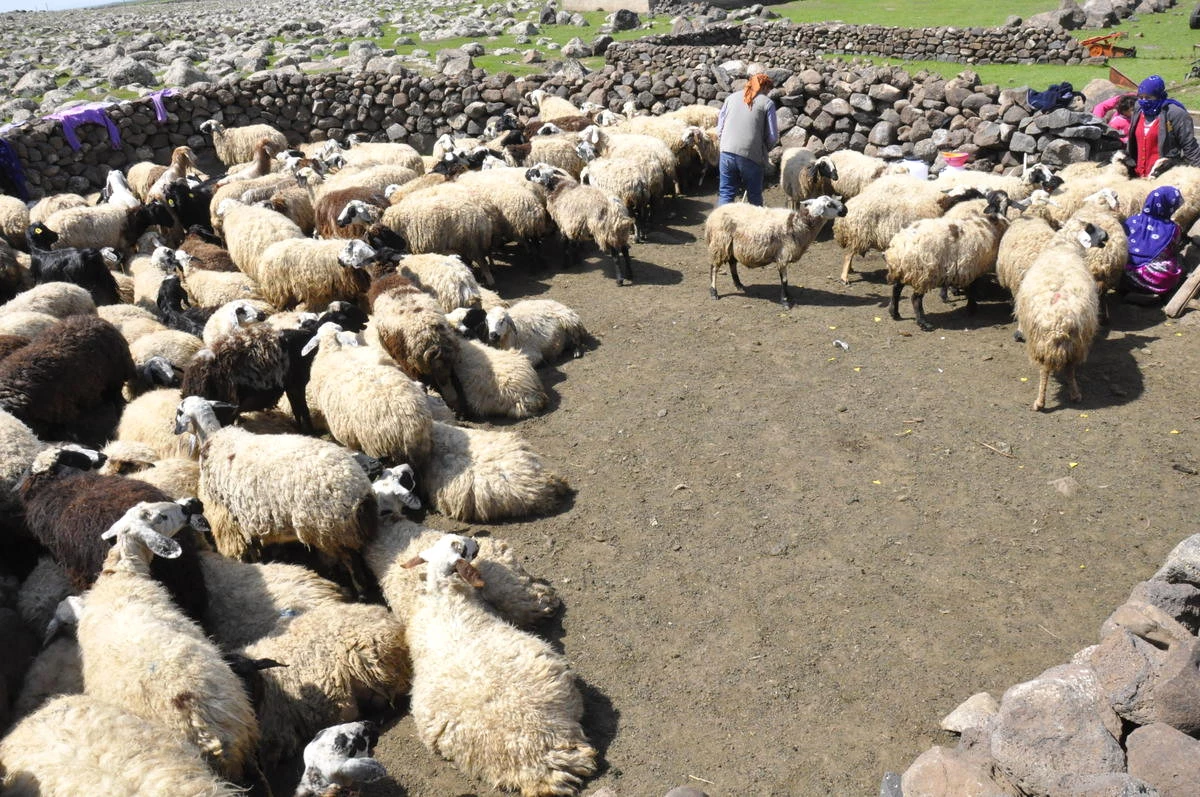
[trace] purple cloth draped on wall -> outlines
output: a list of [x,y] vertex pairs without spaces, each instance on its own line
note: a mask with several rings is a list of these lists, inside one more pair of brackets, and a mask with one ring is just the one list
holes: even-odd
[[113,149],[121,149],[121,143],[120,134],[115,124],[103,110],[114,103],[88,103],[48,115],[44,118],[62,122],[64,136],[73,150],[78,152],[81,148],[81,144],[75,134],[75,128],[79,125],[88,123],[101,124],[107,127],[111,144]]
[[167,121],[167,112],[162,99],[176,94],[176,90],[172,88],[166,88],[147,95],[152,101],[154,105],[156,113],[156,121],[161,124]]
[[0,170],[11,184],[21,201],[28,201],[29,197],[22,165],[12,145],[6,140],[0,138]]

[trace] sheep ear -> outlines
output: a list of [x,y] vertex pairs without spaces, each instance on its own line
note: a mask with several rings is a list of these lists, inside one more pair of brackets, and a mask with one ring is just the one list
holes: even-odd
[[320,344],[320,337],[318,334],[314,334],[312,338],[305,344],[300,353],[301,357],[305,357],[316,350]]
[[477,569],[469,562],[464,559],[458,559],[455,563],[455,569],[457,573],[465,582],[478,589],[484,587],[485,583]]
[[145,527],[138,527],[131,532],[156,556],[166,559],[174,559],[180,557],[182,553],[182,547],[173,539]]
[[411,559],[401,566],[406,569],[412,569],[427,561],[420,556],[416,556]]

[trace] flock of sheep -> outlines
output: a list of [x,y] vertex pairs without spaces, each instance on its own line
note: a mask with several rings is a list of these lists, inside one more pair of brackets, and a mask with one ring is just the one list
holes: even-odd
[[783,306],[790,306],[786,269],[803,255],[830,218],[835,241],[846,251],[841,280],[848,285],[854,257],[873,251],[883,252],[891,290],[890,315],[899,320],[899,301],[905,286],[911,287],[914,318],[922,330],[934,329],[922,307],[924,295],[934,289],[966,291],[966,312],[975,311],[977,282],[991,273],[1013,296],[1018,340],[1025,340],[1030,358],[1042,371],[1034,411],[1043,409],[1050,373],[1062,372],[1072,401],[1082,399],[1074,371],[1086,358],[1101,323],[1107,322],[1105,294],[1118,286],[1129,255],[1123,219],[1140,212],[1149,192],[1170,184],[1181,190],[1185,201],[1173,218],[1185,231],[1200,215],[1200,168],[1161,159],[1148,178],[1134,178],[1124,154],[1116,154],[1106,163],[1074,163],[1057,174],[1038,163],[1013,176],[965,170],[945,170],[932,180],[912,176],[907,167],[846,150],[819,157],[805,149],[784,150],[779,171],[789,209],[756,208],[737,203],[715,209],[704,226],[711,264],[710,293],[717,298],[716,273],[727,266],[736,287],[742,288],[736,266],[779,268]]
[[[574,795],[597,765],[581,725],[582,701],[566,658],[530,630],[561,608],[553,588],[527,574],[507,542],[432,532],[404,516],[423,506],[460,521],[487,522],[554,512],[569,488],[516,433],[463,425],[459,421],[533,417],[548,401],[537,366],[583,350],[590,339],[577,312],[551,299],[508,301],[492,290],[495,253],[540,268],[542,242],[557,234],[570,261],[591,241],[611,259],[617,284],[634,280],[629,253],[663,197],[697,186],[717,163],[716,108],[695,106],[657,117],[624,117],[536,92],[537,120],[499,117],[482,140],[442,138],[428,156],[402,144],[320,142],[293,147],[276,129],[204,123],[225,174],[202,175],[191,150],[181,146],[168,164],[139,163],[111,175],[98,201],[62,194],[27,205],[0,196],[0,514],[3,519],[0,626],[14,651],[0,681],[0,767],[6,794],[235,794],[302,752],[306,765],[296,795],[341,795],[385,774],[370,754],[374,729],[358,720],[406,696],[422,742],[473,778],[526,795]],[[1126,258],[1121,222],[1157,184],[1172,183],[1188,198],[1176,219],[1186,227],[1200,214],[1200,169],[1166,163],[1154,179],[1131,179],[1122,162],[1073,165],[1056,176],[1040,165],[1012,178],[961,171],[923,181],[859,153],[786,150],[780,167],[788,209],[729,204],[711,212],[705,227],[712,297],[721,266],[741,288],[737,267],[778,267],[783,305],[790,305],[786,274],[831,219],[849,280],[853,255],[884,252],[896,319],[902,286],[911,286],[917,323],[928,330],[921,297],[935,288],[965,288],[993,269],[1014,295],[1019,328],[1042,371],[1039,410],[1051,370],[1072,374],[1096,335],[1103,293],[1116,285]]]

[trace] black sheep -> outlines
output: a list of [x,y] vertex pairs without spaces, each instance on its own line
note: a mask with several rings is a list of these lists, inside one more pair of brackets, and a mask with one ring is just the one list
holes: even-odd
[[240,327],[217,339],[210,348],[201,350],[188,363],[180,389],[183,396],[195,396],[236,405],[238,413],[269,409],[286,393],[298,426],[303,433],[313,432],[305,395],[305,389],[311,358],[302,357],[301,351],[313,334],[307,330],[278,330],[265,324],[254,324],[246,327]]
[[211,219],[209,206],[212,198],[212,189],[207,187],[189,185],[187,181],[181,180],[171,183],[164,190],[166,206],[182,228],[188,229],[196,225],[209,226]]
[[28,343],[0,361],[0,406],[24,422],[43,440],[65,440],[100,446],[112,437],[125,405],[122,388],[135,374],[135,367],[126,342],[114,325],[95,316],[79,315],[69,317],[42,331]]
[[120,255],[114,249],[75,248],[51,249],[52,245],[59,240],[58,234],[41,223],[30,224],[26,231],[26,239],[31,255],[31,274],[36,284],[51,282],[69,282],[87,289],[98,306],[120,303],[119,289],[109,266],[121,263]]
[[165,277],[161,282],[156,302],[156,314],[160,320],[170,328],[189,333],[198,337],[202,337],[205,324],[218,307],[198,307],[190,306],[190,301],[178,275],[173,274]]
[[[18,489],[25,511],[26,524],[30,532],[63,568],[76,590],[88,589],[100,573],[111,545],[100,536],[138,502],[171,501],[170,497],[150,484],[121,476],[103,476],[93,471],[106,461],[102,453],[73,446],[60,446],[45,450],[37,456]],[[190,529],[185,529],[174,537],[184,550],[177,559],[152,558],[150,566],[151,575],[166,586],[179,608],[199,622],[207,606],[207,594],[198,555],[199,543]]]

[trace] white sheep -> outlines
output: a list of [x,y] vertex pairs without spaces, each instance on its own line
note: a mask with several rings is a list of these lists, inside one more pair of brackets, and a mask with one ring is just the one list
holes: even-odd
[[183,795],[203,795],[207,797],[240,797],[245,791],[218,778],[207,766],[196,747],[183,738],[167,732],[163,725],[131,714],[126,708],[88,695],[74,695],[55,698],[16,725],[0,743],[0,760],[4,762],[2,786],[6,797],[77,797],[84,794],[135,795],[142,797],[179,797]]
[[780,162],[780,184],[788,200],[788,207],[794,210],[798,208],[801,201],[835,193],[832,182],[838,179],[839,173],[830,156],[818,157],[810,150],[798,147],[784,149]]
[[310,410],[326,424],[334,440],[348,447],[362,451],[372,457],[404,462],[423,460],[429,456],[432,444],[431,417],[423,388],[402,372],[387,354],[372,346],[360,345],[353,333],[345,333],[336,325],[327,323],[322,325],[308,346],[317,349],[306,390]]
[[407,241],[413,253],[457,254],[469,264],[479,268],[485,281],[489,286],[495,284],[486,259],[496,232],[493,215],[477,201],[473,193],[464,187],[449,183],[409,195],[385,210],[381,221]]
[[166,588],[150,576],[149,560],[156,554],[170,559],[180,555],[182,548],[169,536],[188,522],[179,504],[141,504],[134,506],[102,536],[116,539],[100,577],[85,596],[83,613],[78,626],[85,692],[112,701],[147,721],[160,723],[177,736],[194,744],[221,775],[233,779],[241,778],[258,743],[258,726],[246,692],[217,649],[200,628],[175,606]]
[[239,299],[252,300],[262,299],[262,295],[254,281],[241,271],[218,271],[195,267],[192,263],[193,258],[185,252],[177,251],[176,256],[183,269],[184,276],[183,281],[184,287],[193,305],[201,307],[216,307]]
[[1096,282],[1100,299],[1100,322],[1105,325],[1108,321],[1106,292],[1117,288],[1129,259],[1128,242],[1120,209],[1120,201],[1114,190],[1105,188],[1087,197],[1072,217],[1078,221],[1093,224],[1103,230],[1108,236],[1104,247],[1089,247],[1085,255],[1085,260]]
[[827,156],[836,171],[836,176],[832,177],[832,192],[840,196],[846,201],[862,192],[871,182],[885,175],[905,175],[909,173],[907,168],[902,164],[890,163],[882,159],[849,149],[843,149],[831,153]]
[[201,336],[204,346],[210,347],[221,337],[241,328],[265,321],[268,317],[268,305],[261,301],[238,299],[227,303],[217,308],[205,323]]
[[580,109],[567,100],[549,93],[542,89],[537,89],[525,94],[525,100],[538,109],[537,116],[544,122],[551,122],[556,119],[581,115]]
[[1037,215],[1028,216],[1022,215],[1011,221],[1001,240],[997,251],[996,270],[998,283],[1015,297],[1019,285],[1029,267],[1057,232],[1047,219]]
[[507,308],[496,307],[487,312],[488,343],[499,348],[520,350],[535,366],[554,359],[565,350],[570,350],[574,358],[582,355],[582,345],[587,333],[579,314],[572,309],[556,301],[547,299],[532,299],[517,302]]
[[514,241],[522,245],[532,258],[541,259],[537,246],[541,240],[552,231],[553,224],[546,209],[545,191],[542,187],[525,179],[526,170],[522,168],[503,167],[478,171],[469,171],[459,177],[456,184],[471,192],[476,202],[484,203],[494,214],[492,247],[496,248],[508,241]]
[[1026,340],[1028,357],[1041,368],[1037,398],[1031,407],[1036,411],[1043,409],[1050,372],[1065,371],[1070,399],[1078,402],[1082,397],[1075,375],[1076,367],[1085,360],[1099,326],[1099,302],[1094,280],[1085,262],[1085,249],[1104,245],[1108,234],[1091,224],[1074,221],[1064,226],[1027,271],[1017,291],[1014,312]]
[[54,326],[60,319],[54,316],[39,312],[15,310],[10,312],[0,312],[0,335],[32,338],[49,327]]
[[678,118],[687,124],[706,129],[715,127],[719,118],[720,108],[701,104],[692,104],[667,112],[664,116]]
[[471,562],[479,548],[472,539],[447,534],[406,565],[427,565],[425,586],[405,624],[413,665],[411,711],[419,738],[431,750],[496,788],[518,790],[526,797],[575,794],[585,778],[594,771],[596,751],[588,743],[579,722],[584,705],[567,660],[546,642],[506,623],[484,606],[476,592],[483,580]]
[[221,428],[211,402],[192,395],[180,402],[174,430],[181,434],[189,430],[198,437],[200,448],[200,493],[218,550],[226,556],[241,557],[260,544],[296,541],[339,559],[361,546],[377,525],[376,501],[369,479],[348,451],[335,444],[295,434],[254,434],[236,426]]
[[297,753],[319,729],[334,723],[357,720],[361,701],[392,704],[409,690],[411,668],[404,626],[383,606],[354,603],[327,602],[313,606],[280,622],[275,631],[240,650],[242,654],[252,659],[269,659],[287,666],[262,671],[263,697],[259,711],[262,739],[259,756],[267,767]]
[[971,287],[976,280],[994,269],[1000,240],[1007,228],[1008,197],[1001,191],[989,192],[988,199],[957,205],[943,217],[916,221],[895,235],[884,255],[887,266],[887,279],[893,285],[889,311],[893,319],[899,320],[899,300],[905,285],[911,286],[913,293],[911,301],[918,326],[928,332],[934,328],[924,315],[923,295],[936,288],[951,287],[967,289],[967,313],[975,312],[976,300]]
[[956,202],[983,197],[978,189],[957,187],[944,191],[932,183],[909,175],[888,175],[873,181],[858,195],[846,202],[846,215],[833,223],[834,240],[846,251],[841,276],[842,284],[848,284],[854,258],[872,250],[881,252],[887,249],[893,236],[906,226],[918,220],[939,217]]
[[503,519],[529,517],[554,511],[569,488],[565,481],[546,467],[540,458],[521,437],[511,432],[464,428],[436,421],[432,425],[432,454],[426,463],[414,463],[421,476],[420,487],[434,509],[454,519],[471,522],[491,522]]
[[159,388],[142,394],[128,403],[123,411],[115,439],[146,444],[156,451],[160,459],[179,458],[194,458],[195,454],[187,439],[174,433],[176,411],[182,398],[177,388]]
[[57,211],[75,207],[83,207],[89,205],[88,199],[78,194],[70,193],[48,195],[34,203],[29,210],[29,224],[43,222]]
[[148,468],[137,473],[137,479],[158,488],[174,500],[180,500],[197,495],[199,488],[199,466],[196,461],[179,457],[159,458]]
[[459,343],[457,355],[451,367],[461,386],[463,403],[469,411],[480,417],[499,416],[515,418],[526,418],[537,414],[546,406],[547,396],[543,385],[530,359],[521,352],[492,348],[475,340],[465,339]]
[[375,250],[360,240],[317,240],[305,238],[279,240],[266,248],[258,255],[254,278],[264,299],[278,309],[290,309],[302,303],[308,310],[320,310],[333,301],[356,301],[368,283],[366,275],[356,273],[375,257]]
[[261,139],[265,138],[274,145],[277,151],[282,151],[288,148],[286,137],[275,128],[265,124],[257,124],[226,129],[218,120],[208,119],[199,126],[199,130],[212,136],[214,149],[217,157],[227,168],[253,159],[255,147]]
[[60,634],[44,645],[31,664],[22,682],[20,691],[13,704],[13,719],[17,720],[30,714],[55,696],[81,694],[84,689],[81,657],[78,643],[73,634]]
[[174,218],[162,202],[143,206],[131,207],[107,204],[70,208],[58,211],[45,220],[41,225],[57,233],[56,249],[72,247],[99,249],[109,247],[122,251],[132,247],[139,237],[150,227],[156,225],[168,227],[174,223]]
[[0,306],[0,317],[17,312],[34,312],[53,316],[60,319],[73,315],[96,315],[96,305],[87,289],[72,283],[60,282],[48,282],[32,287]]
[[828,221],[846,213],[846,207],[836,198],[824,196],[802,201],[798,210],[766,208],[743,203],[730,203],[717,208],[711,213],[705,225],[705,236],[710,258],[710,296],[717,299],[716,274],[721,265],[728,266],[735,287],[744,291],[737,269],[739,263],[750,268],[761,268],[773,263],[777,266],[781,285],[781,302],[785,309],[791,307],[787,278],[787,267],[800,259]]
[[222,220],[227,247],[231,258],[240,270],[257,283],[259,279],[257,266],[260,256],[270,245],[283,240],[305,238],[303,232],[295,223],[273,210],[254,206],[247,206],[236,200],[224,200],[216,211]]
[[940,189],[963,187],[975,188],[981,191],[1002,191],[1012,200],[1023,200],[1029,197],[1034,190],[1044,190],[1052,194],[1059,187],[1063,185],[1063,179],[1044,164],[1038,163],[1024,169],[1020,175],[1000,175],[972,170],[943,170],[933,182],[934,186]]
[[[474,563],[486,583],[480,589],[480,596],[508,621],[521,628],[534,628],[561,610],[561,601],[552,586],[544,581],[531,577],[507,542],[489,537],[478,537],[479,553]],[[395,615],[402,618],[411,617],[422,590],[422,578],[403,565],[444,536],[444,532],[430,529],[399,516],[394,516],[382,522],[377,536],[364,549],[365,560],[378,581],[384,598]]]
[[335,725],[321,730],[303,750],[304,773],[293,797],[329,797],[343,793],[352,794],[359,783],[373,782],[386,776],[386,771],[381,763],[370,756],[379,736],[372,724],[365,721]]
[[397,272],[411,280],[419,287],[434,297],[443,310],[448,312],[461,307],[478,306],[481,302],[481,288],[470,269],[458,255],[419,254],[403,256],[396,263]]
[[15,493],[16,487],[38,453],[46,446],[25,423],[7,411],[0,410],[0,511],[6,514],[19,512],[20,502]]
[[29,210],[25,203],[18,198],[6,195],[0,195],[0,239],[15,247],[25,247],[25,231],[30,224]]
[[22,621],[30,628],[40,632],[45,631],[54,617],[61,602],[75,591],[63,568],[50,555],[43,555],[22,583],[18,596],[17,609]]

